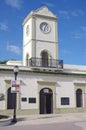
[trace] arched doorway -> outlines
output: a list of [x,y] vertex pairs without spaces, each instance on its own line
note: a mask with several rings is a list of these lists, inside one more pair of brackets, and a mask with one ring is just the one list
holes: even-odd
[[42,51],[41,55],[42,65],[43,67],[47,67],[48,65],[48,52],[46,51]]
[[76,107],[82,107],[83,103],[82,105],[82,90],[81,89],[77,89],[76,92]]
[[14,107],[14,100],[13,99],[15,98],[13,93],[11,93],[11,86],[7,91],[7,109],[13,109]]
[[40,114],[48,114],[53,113],[53,93],[51,89],[47,88],[43,88],[40,92]]

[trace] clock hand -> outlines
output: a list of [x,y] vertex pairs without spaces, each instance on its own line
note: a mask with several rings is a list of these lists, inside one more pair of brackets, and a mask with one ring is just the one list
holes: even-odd
[[48,25],[45,25],[45,31],[48,31]]
[[43,26],[43,31],[45,31],[46,25]]

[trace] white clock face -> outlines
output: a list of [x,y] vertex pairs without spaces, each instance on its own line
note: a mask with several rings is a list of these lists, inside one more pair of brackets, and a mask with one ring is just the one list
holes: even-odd
[[50,27],[48,23],[44,22],[43,21],[40,25],[40,27],[41,31],[45,33],[49,33],[51,28]]

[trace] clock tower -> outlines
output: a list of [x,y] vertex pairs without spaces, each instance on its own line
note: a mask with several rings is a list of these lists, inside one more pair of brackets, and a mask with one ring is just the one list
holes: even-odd
[[55,15],[45,6],[42,7],[35,11],[31,11],[30,13],[25,19],[23,23],[23,65],[25,66],[29,66],[30,68],[30,64],[32,66],[30,63],[33,63],[34,66],[35,63],[35,66],[39,67],[39,66],[43,67],[50,66],[52,67],[50,63],[52,59],[53,60],[58,60],[58,38],[57,29],[58,31],[57,23],[57,19],[56,15]]

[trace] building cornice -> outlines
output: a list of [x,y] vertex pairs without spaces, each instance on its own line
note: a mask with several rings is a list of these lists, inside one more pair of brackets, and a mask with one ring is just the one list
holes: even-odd
[[[20,66],[19,73],[23,73],[27,74],[25,73],[30,74],[30,73],[33,74],[45,74],[43,75],[47,74],[45,75],[51,75],[64,76],[68,76],[75,77],[73,76],[82,77],[86,77],[86,74],[82,73],[72,73],[64,72],[61,70],[62,71],[58,70],[56,72],[48,71],[40,71],[42,70],[39,71],[35,70],[37,71],[33,70],[28,69],[30,68],[24,69],[23,70]],[[13,68],[9,68],[5,69],[6,68],[0,68],[0,72],[4,73],[9,72],[7,73],[12,73],[13,72]]]

